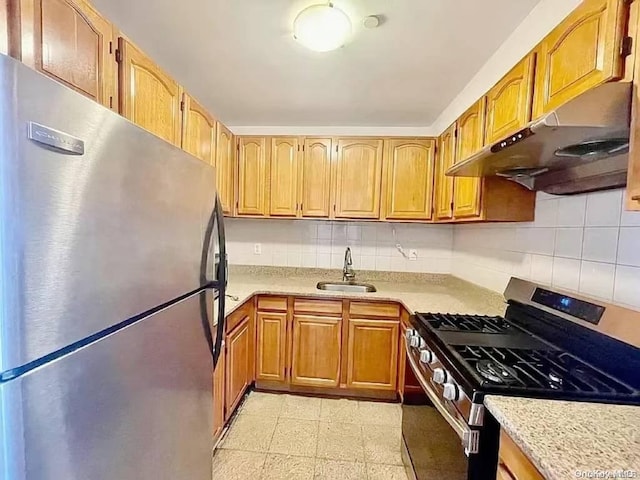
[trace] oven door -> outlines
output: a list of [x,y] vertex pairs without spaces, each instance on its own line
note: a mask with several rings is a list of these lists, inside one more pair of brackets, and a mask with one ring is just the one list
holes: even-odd
[[485,478],[476,466],[477,462],[479,431],[471,429],[468,425],[449,410],[428,379],[428,369],[420,367],[418,350],[406,345],[407,362],[423,390],[415,392],[406,392],[402,408],[402,431],[405,449],[404,454],[406,463],[410,465],[417,480],[429,480],[443,478],[454,480],[473,480]]

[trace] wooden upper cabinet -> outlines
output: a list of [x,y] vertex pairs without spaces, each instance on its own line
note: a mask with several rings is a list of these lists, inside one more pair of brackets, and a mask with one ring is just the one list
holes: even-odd
[[450,220],[453,216],[453,208],[454,178],[444,174],[455,163],[456,133],[456,124],[454,123],[438,138],[439,146],[435,172],[435,220]]
[[[634,84],[632,91],[631,124],[629,154],[629,163],[626,194],[626,201],[625,205],[627,210],[640,211],[640,49],[636,47],[640,41],[640,28],[636,28],[633,40],[635,46],[632,59]],[[630,23],[640,27],[640,3],[635,2],[630,13]]]
[[181,87],[140,50],[127,40],[119,37],[119,77],[121,114],[134,123],[177,146],[181,145],[181,124],[180,105],[182,97]]
[[399,220],[428,220],[432,218],[435,147],[435,140],[403,139],[387,140],[385,162],[386,198],[383,218]]
[[181,145],[184,150],[207,163],[211,165],[215,165],[215,155],[216,121],[198,102],[186,93],[184,93],[181,106],[183,114],[182,125],[182,134]]
[[395,390],[397,385],[398,355],[398,343],[400,324],[399,320],[359,319],[350,319],[349,324],[347,374],[347,388],[363,388],[387,390]]
[[331,162],[332,142],[331,138],[305,138],[303,149],[303,153],[301,169],[300,194],[301,203],[300,208],[302,217],[330,217],[330,210]]
[[341,350],[341,330],[342,322],[341,318],[319,316],[315,315],[301,315],[295,314],[293,318],[292,358],[291,367],[291,384],[307,386],[335,387],[339,386],[340,376]]
[[116,108],[115,49],[112,24],[103,17],[85,0],[14,0],[14,5],[19,6],[20,24],[19,30],[21,38],[16,35],[10,37],[10,41],[20,42],[15,47],[9,46],[11,52],[20,52],[21,60],[26,64],[110,108]]
[[500,140],[525,126],[531,119],[535,58],[535,54],[531,53],[521,61],[487,93],[486,110],[486,126],[485,143],[490,144]]
[[621,46],[625,25],[625,0],[584,0],[570,15],[542,40],[538,48],[535,87],[535,97],[533,115],[536,118],[556,108],[570,99],[601,83],[622,77],[623,59],[621,55]]
[[235,199],[235,183],[234,179],[235,165],[234,159],[235,159],[234,137],[230,130],[225,127],[221,122],[216,122],[216,134],[215,147],[216,151],[215,158],[215,163],[217,182],[217,188],[218,196],[221,202],[224,214],[228,215],[232,215]]
[[381,186],[383,141],[379,139],[338,139],[337,151],[336,188],[334,204],[334,217],[339,218],[379,218],[380,212],[380,194]]
[[287,347],[286,343],[287,335],[287,313],[283,312],[263,312],[259,311],[256,316],[257,330],[256,375],[256,380],[266,380],[283,382],[286,381],[286,355]]
[[262,216],[266,216],[268,212],[267,201],[267,190],[266,185],[268,184],[267,165],[267,140],[263,137],[238,137],[238,196],[237,215]]
[[[468,109],[457,121],[456,158],[456,163],[464,160],[481,149],[483,145],[485,108],[485,96]],[[481,178],[469,177],[455,177],[454,184],[454,208],[453,214],[455,218],[474,217],[480,215],[482,182]]]
[[298,213],[298,160],[300,147],[298,138],[294,137],[282,138],[278,137],[270,138],[270,201],[269,214],[272,216],[282,216],[295,217]]

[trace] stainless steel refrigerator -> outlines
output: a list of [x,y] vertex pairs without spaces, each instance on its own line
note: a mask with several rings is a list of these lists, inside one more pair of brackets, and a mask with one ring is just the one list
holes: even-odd
[[10,480],[107,480],[210,479],[212,446],[212,372],[221,348],[226,278],[226,260],[221,209],[216,199],[214,169],[72,90],[0,54],[0,432],[0,478]]

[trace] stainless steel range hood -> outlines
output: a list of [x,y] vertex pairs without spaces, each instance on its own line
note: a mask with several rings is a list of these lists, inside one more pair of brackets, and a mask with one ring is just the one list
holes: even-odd
[[516,182],[532,190],[539,190],[556,194],[571,194],[626,186],[632,85],[628,82],[613,82],[601,85],[577,97],[539,119],[532,122],[523,129],[496,143],[485,147],[478,153],[450,168],[445,174],[452,176],[479,177],[484,176],[500,176]]

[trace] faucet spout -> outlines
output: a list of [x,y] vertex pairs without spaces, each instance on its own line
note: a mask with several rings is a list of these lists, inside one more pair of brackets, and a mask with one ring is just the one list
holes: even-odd
[[355,272],[352,267],[352,256],[351,251],[349,247],[347,247],[345,253],[343,269],[343,282],[354,282],[356,276]]

